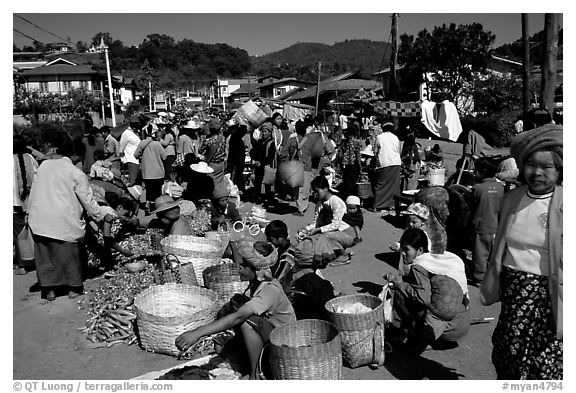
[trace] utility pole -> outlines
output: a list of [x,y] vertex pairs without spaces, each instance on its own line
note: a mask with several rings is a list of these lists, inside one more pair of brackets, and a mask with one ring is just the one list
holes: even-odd
[[105,54],[106,65],[107,69],[107,73],[109,92],[109,96],[111,109],[112,127],[116,127],[116,121],[114,109],[113,93],[113,89],[109,62],[108,51],[109,50],[108,46],[104,44],[103,37],[101,37],[100,50],[103,50]]
[[316,103],[315,110],[315,115],[316,117],[318,113],[319,97],[319,88],[320,84],[321,66],[321,62],[319,59],[318,63],[318,67],[317,72],[318,72],[317,77],[316,96],[315,105]]
[[149,111],[151,112],[153,111],[152,104],[152,84],[150,79],[148,80],[149,94]]
[[104,87],[102,79],[101,81],[101,92],[102,94],[101,101],[102,119],[101,126],[104,126],[105,124],[105,113],[104,94]]
[[552,115],[554,107],[554,98],[556,79],[556,73],[557,69],[556,65],[558,46],[558,14],[550,13],[545,14],[544,33],[544,42],[545,46],[544,51],[544,57],[542,67],[541,100],[541,107],[547,109]]
[[529,29],[528,14],[522,12],[521,16],[522,22],[522,34],[523,56],[523,117],[525,118],[530,109],[530,67],[529,44]]
[[[392,45],[392,49],[390,61],[390,85],[389,89],[390,97],[393,101],[397,99],[397,90],[396,69],[398,50],[398,13],[393,13],[392,16],[391,35]],[[396,115],[393,118],[394,130],[398,129],[398,119]]]

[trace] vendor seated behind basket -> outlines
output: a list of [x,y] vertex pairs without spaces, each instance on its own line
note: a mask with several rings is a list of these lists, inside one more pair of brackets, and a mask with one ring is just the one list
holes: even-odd
[[155,204],[156,210],[153,210],[157,217],[151,220],[147,228],[155,228],[163,230],[163,236],[165,237],[169,235],[194,235],[194,232],[185,219],[181,216],[179,203],[174,201],[173,198],[168,195],[162,195],[155,200]]
[[329,320],[329,315],[324,306],[327,301],[335,297],[332,284],[319,276],[311,266],[302,266],[297,259],[298,251],[288,238],[288,229],[285,223],[279,220],[272,220],[265,229],[267,241],[273,244],[278,250],[278,262],[270,268],[274,278],[279,281],[293,306],[297,319],[320,319]]
[[389,277],[394,291],[393,312],[393,327],[391,335],[401,342],[406,342],[413,351],[422,352],[429,343],[433,345],[440,341],[454,343],[468,332],[470,317],[467,307],[469,302],[467,284],[464,265],[461,259],[452,253],[434,254],[428,253],[428,240],[424,231],[414,228],[410,228],[405,231],[400,240],[403,262],[410,267],[408,276],[401,280],[395,277]]
[[212,204],[210,208],[211,218],[211,224],[212,230],[217,230],[221,225],[227,226],[227,224],[233,225],[236,221],[243,221],[235,204],[229,200],[229,196],[230,192],[226,184],[221,182],[215,186],[212,196]]
[[265,242],[257,242],[253,244],[247,243],[240,244],[239,248],[234,247],[235,261],[241,261],[243,267],[240,273],[241,280],[250,281],[250,299],[231,313],[207,325],[186,332],[177,337],[175,343],[179,350],[185,351],[202,338],[228,329],[235,328],[242,338],[248,353],[250,364],[250,379],[255,379],[258,360],[263,347],[269,340],[270,334],[275,327],[296,321],[294,310],[278,281],[272,277],[270,267],[276,263],[278,253],[272,244]]

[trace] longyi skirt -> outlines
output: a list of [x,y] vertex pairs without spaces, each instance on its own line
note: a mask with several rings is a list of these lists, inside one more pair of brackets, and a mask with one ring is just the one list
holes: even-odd
[[65,285],[72,287],[78,287],[82,286],[82,254],[81,243],[75,242],[67,242],[41,236],[33,235],[35,250],[35,261],[39,285],[42,287],[49,287]]
[[547,277],[514,270],[503,266],[501,281],[501,286],[503,290],[501,301],[502,305],[498,322],[492,337],[493,348],[492,361],[495,367],[498,379],[524,379],[559,380],[563,379],[563,341],[556,338],[556,331],[551,302],[548,290],[548,281]]
[[393,196],[400,193],[401,174],[400,165],[390,166],[376,169],[374,179],[374,208],[378,209],[391,208],[394,206]]

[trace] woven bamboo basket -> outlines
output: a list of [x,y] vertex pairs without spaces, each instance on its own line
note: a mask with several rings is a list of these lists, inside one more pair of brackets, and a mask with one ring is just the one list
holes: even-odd
[[250,131],[252,131],[261,125],[266,119],[268,117],[265,112],[256,105],[253,101],[249,100],[249,101],[239,108],[233,116],[232,118],[240,124],[246,125]]
[[200,286],[204,286],[202,272],[208,267],[220,263],[222,257],[224,253],[225,246],[222,239],[197,237],[198,236],[175,235],[171,235],[161,240],[161,242],[164,252],[176,255],[183,265],[188,264],[193,264],[197,281]]
[[135,298],[134,305],[137,316],[138,337],[143,348],[148,351],[176,356],[180,353],[175,344],[175,339],[184,332],[211,323],[215,318],[218,295],[213,291],[195,286],[180,284],[168,283],[170,284],[152,286],[142,292]]
[[357,194],[360,199],[368,199],[373,197],[372,187],[370,183],[368,182],[359,182],[355,184],[357,189]]
[[270,335],[270,360],[273,377],[278,380],[342,380],[342,358],[341,339],[335,326],[326,321],[311,319],[304,319],[275,328]]
[[278,175],[280,180],[290,187],[294,188],[297,187],[302,187],[304,184],[304,165],[302,162],[295,160],[290,160],[288,161],[283,161],[278,164]]
[[437,168],[433,169],[429,169],[429,170],[426,177],[427,177],[429,187],[430,186],[444,186],[445,182],[445,168]]
[[[383,303],[378,297],[364,294],[357,294],[338,297],[326,302],[325,307],[330,315],[331,320],[338,330],[341,336],[343,357],[345,364],[352,368],[371,364],[380,366],[384,364],[385,353],[384,352],[384,318]],[[349,305],[349,304],[360,303],[372,309],[371,312],[355,314],[351,313],[338,313],[334,312],[334,307]]]
[[237,293],[243,294],[250,282],[246,281],[242,281],[240,277],[241,266],[233,263],[227,263],[207,267],[203,273],[203,279],[205,287],[218,293],[219,297],[217,308],[218,310],[229,301],[232,296]]

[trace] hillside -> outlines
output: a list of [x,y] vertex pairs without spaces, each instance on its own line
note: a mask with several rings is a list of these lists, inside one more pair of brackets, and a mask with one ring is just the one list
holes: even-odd
[[359,71],[368,77],[387,65],[391,54],[390,43],[358,39],[360,40],[347,40],[330,45],[315,43],[297,43],[287,48],[258,57],[251,57],[252,71],[257,74],[273,74],[280,77],[293,76],[301,79],[314,81],[316,77],[316,70],[318,59],[322,64],[322,78],[349,71]]

